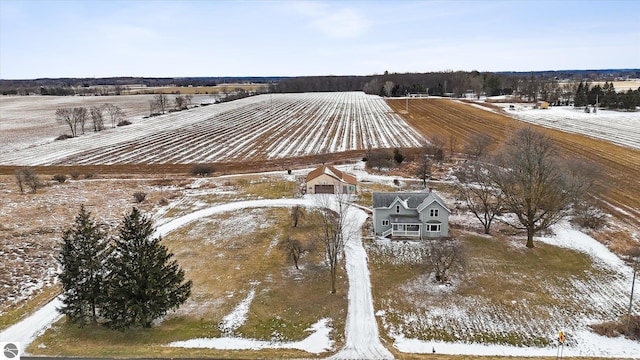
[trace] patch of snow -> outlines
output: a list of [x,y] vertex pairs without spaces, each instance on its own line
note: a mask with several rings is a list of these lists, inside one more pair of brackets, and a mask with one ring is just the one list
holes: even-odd
[[16,342],[21,344],[20,354],[27,355],[25,350],[30,343],[43,333],[56,321],[60,319],[62,315],[58,313],[57,309],[62,306],[62,301],[59,296],[35,312],[28,317],[6,329],[0,332],[0,341],[7,342]]
[[315,354],[318,354],[332,350],[333,342],[329,336],[332,330],[329,324],[330,320],[325,318],[318,321],[305,331],[312,332],[308,337],[300,341],[294,342],[286,342],[266,341],[233,337],[211,338],[200,338],[174,342],[165,345],[171,347],[192,348],[208,348],[224,350],[249,350],[272,349],[296,349]]
[[220,328],[225,335],[232,335],[234,331],[240,327],[246,321],[248,317],[249,309],[250,305],[254,298],[255,294],[255,288],[252,288],[246,298],[241,301],[233,310],[230,314],[226,315],[221,321]]

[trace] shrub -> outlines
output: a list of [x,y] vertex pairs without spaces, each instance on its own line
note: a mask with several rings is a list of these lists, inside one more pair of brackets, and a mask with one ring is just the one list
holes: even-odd
[[604,213],[594,207],[587,204],[577,204],[574,209],[574,213],[571,219],[571,223],[587,229],[598,230],[605,226],[607,221]]
[[146,198],[147,193],[140,191],[138,191],[133,194],[133,196],[134,198],[137,203],[142,203]]
[[81,175],[79,171],[75,170],[73,171],[71,171],[70,176],[75,180],[79,179],[80,175]]
[[196,164],[191,168],[190,172],[192,175],[201,176],[207,176],[215,172],[215,167],[214,169],[213,165],[207,164]]
[[85,179],[91,179],[95,177],[95,174],[90,172],[84,174]]
[[634,340],[640,339],[640,316],[632,316],[629,320],[629,326],[627,329],[627,317],[623,316],[619,321],[610,321],[598,324],[591,325],[591,328],[599,335],[610,337],[616,337],[623,335],[628,338]]
[[159,200],[158,204],[161,206],[166,206],[170,203],[169,202],[166,198],[163,197],[163,198]]
[[56,141],[65,140],[73,137],[67,134],[62,134],[55,138]]
[[394,159],[396,163],[400,164],[404,161],[405,157],[401,150],[402,149],[396,148],[394,150]]
[[55,181],[57,181],[59,183],[63,183],[67,180],[67,176],[63,174],[55,174],[52,179]]
[[124,121],[120,121],[117,125],[118,127],[130,125],[132,124],[131,122],[127,120],[122,120]]

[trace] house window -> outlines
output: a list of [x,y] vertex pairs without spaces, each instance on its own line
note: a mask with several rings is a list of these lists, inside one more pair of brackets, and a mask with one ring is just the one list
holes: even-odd
[[398,204],[396,207],[396,213],[399,213],[400,211],[400,207]]
[[438,209],[430,209],[430,216],[433,217],[438,217]]
[[389,226],[389,220],[387,219],[383,219],[382,222],[382,226]]
[[441,230],[441,224],[427,224],[427,232],[440,232]]

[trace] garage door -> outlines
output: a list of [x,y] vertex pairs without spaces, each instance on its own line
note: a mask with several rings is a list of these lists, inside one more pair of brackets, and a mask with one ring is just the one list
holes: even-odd
[[334,192],[334,186],[332,185],[315,185],[315,189],[314,190],[315,194],[333,194]]

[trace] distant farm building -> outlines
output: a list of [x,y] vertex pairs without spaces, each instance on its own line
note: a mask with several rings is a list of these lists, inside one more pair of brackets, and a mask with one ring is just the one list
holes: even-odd
[[548,109],[549,107],[549,103],[545,101],[538,101],[534,107],[536,109]]
[[357,181],[354,176],[343,172],[330,165],[322,165],[309,173],[306,178],[306,192],[312,194],[324,194],[347,193],[355,193],[357,189]]

